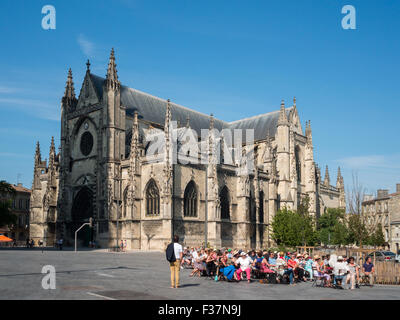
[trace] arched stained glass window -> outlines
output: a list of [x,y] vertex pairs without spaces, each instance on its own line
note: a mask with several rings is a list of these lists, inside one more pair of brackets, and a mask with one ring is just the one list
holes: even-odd
[[301,167],[300,152],[299,147],[296,147],[295,152],[296,169],[297,175],[297,181],[301,182]]
[[152,178],[148,184],[146,191],[146,215],[153,216],[155,216],[160,214],[160,200],[159,191],[157,186],[154,180]]
[[225,186],[224,186],[221,191],[220,194],[220,198],[221,214],[221,218],[224,219],[230,219],[230,210],[229,195],[229,191],[227,187]]
[[184,193],[184,216],[187,217],[197,217],[197,193],[195,183],[192,181],[190,181],[187,186]]

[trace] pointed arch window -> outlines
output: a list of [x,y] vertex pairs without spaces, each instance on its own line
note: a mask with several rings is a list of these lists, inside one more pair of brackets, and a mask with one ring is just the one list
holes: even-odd
[[184,216],[187,217],[196,217],[198,216],[197,211],[197,192],[195,184],[193,181],[190,181],[187,186],[184,193]]
[[221,191],[220,193],[220,197],[221,215],[221,219],[230,219],[230,210],[229,195],[229,191],[227,187],[225,186],[224,186]]
[[301,180],[301,167],[300,152],[299,147],[296,147],[295,152],[296,171],[297,173],[297,181],[300,182]]
[[151,216],[158,216],[160,213],[160,199],[159,190],[154,180],[150,180],[146,189],[146,215]]
[[127,201],[128,201],[127,197],[128,193],[128,188],[130,187],[126,187],[123,194],[123,217],[126,217],[127,213]]

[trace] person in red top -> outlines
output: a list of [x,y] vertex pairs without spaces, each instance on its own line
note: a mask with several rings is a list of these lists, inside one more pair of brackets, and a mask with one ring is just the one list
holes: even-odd
[[289,276],[289,279],[290,285],[295,285],[293,281],[294,271],[297,265],[297,262],[295,261],[296,255],[294,254],[292,254],[288,260],[287,263],[287,269],[285,270],[285,274]]

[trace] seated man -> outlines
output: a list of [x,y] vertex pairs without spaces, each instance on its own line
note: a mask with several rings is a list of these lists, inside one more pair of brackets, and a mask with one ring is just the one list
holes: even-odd
[[362,269],[363,273],[363,277],[368,277],[370,285],[373,285],[374,271],[375,273],[374,265],[372,262],[372,261],[371,257],[367,257],[366,262],[363,264]]
[[334,284],[337,285],[342,285],[343,281],[347,275],[347,274],[349,271],[347,264],[343,261],[343,257],[342,256],[338,256],[337,258],[337,262],[334,264],[333,268],[334,280]]

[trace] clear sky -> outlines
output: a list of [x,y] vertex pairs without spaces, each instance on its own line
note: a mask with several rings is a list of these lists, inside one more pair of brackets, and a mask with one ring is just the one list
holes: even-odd
[[[394,190],[396,182],[400,183],[400,144],[399,140],[400,100],[399,80],[400,68],[400,0],[331,0],[255,1],[220,0],[100,1],[50,0],[42,1],[0,0],[0,119],[0,178],[15,184],[18,180],[30,188],[32,181],[35,143],[40,140],[43,158],[47,158],[52,134],[59,145],[60,129],[60,100],[63,95],[68,68],[72,67],[76,91],[78,95],[86,68],[86,58],[90,59],[93,73],[105,77],[110,48],[115,47],[119,76],[123,84],[198,110],[225,120],[231,121],[278,109],[282,98],[290,105],[295,95],[303,127],[306,120],[311,120],[316,160],[324,174],[326,164],[330,169],[331,181],[336,182],[337,167],[341,165],[346,187],[350,186],[352,172],[358,172],[361,183],[372,193],[378,188]],[[56,30],[43,30],[41,26],[43,5],[52,4],[56,9]],[[356,10],[356,30],[344,30],[341,25],[343,5],[352,4]]]

